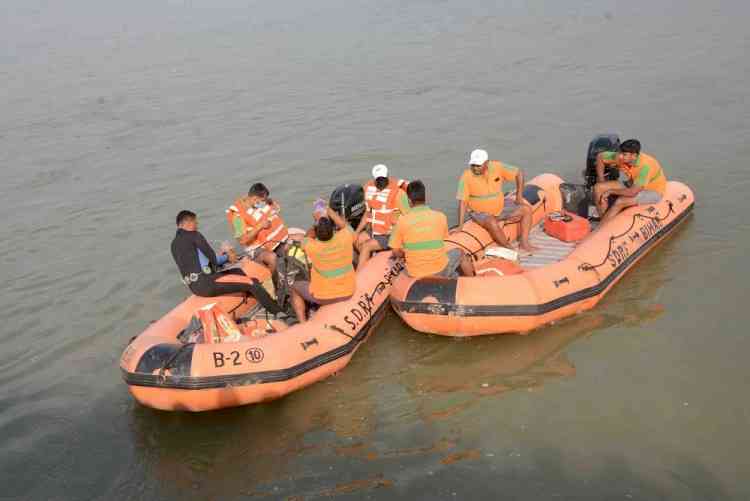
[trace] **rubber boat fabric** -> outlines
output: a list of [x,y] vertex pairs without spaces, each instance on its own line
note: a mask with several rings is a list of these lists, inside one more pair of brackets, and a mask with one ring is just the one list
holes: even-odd
[[[500,333],[523,333],[594,307],[630,267],[674,230],[693,211],[694,193],[684,184],[674,181],[667,182],[663,199],[657,204],[636,206],[625,210],[609,223],[586,236],[579,242],[566,243],[546,235],[539,224],[551,214],[564,212],[560,186],[563,180],[552,174],[544,174],[531,180],[524,191],[524,197],[533,207],[532,245],[535,236],[556,242],[548,245],[562,251],[545,259],[546,245],[542,243],[538,252],[521,260],[522,273],[480,274],[475,277],[413,279],[405,275],[398,279],[391,291],[391,303],[394,309],[409,326],[421,332],[460,337]],[[493,242],[488,233],[473,221],[451,233],[447,247],[461,247],[475,258],[478,269],[485,267],[485,251]],[[517,238],[518,224],[503,227],[511,241]]]
[[[182,343],[178,337],[190,323],[195,311],[214,302],[236,319],[240,318],[256,306],[255,300],[239,294],[210,298],[191,296],[132,340],[123,353],[120,362],[123,377],[135,399],[147,407],[166,410],[204,411],[272,400],[317,382],[344,368],[354,353],[385,313],[391,284],[404,267],[400,262],[389,259],[390,251],[376,254],[356,276],[356,292],[350,300],[322,307],[307,322],[288,327],[282,322],[269,320],[276,333],[244,338],[242,342],[217,344],[203,343]],[[261,280],[268,278],[268,270],[253,262],[244,259],[241,267],[249,277]],[[265,320],[255,318],[256,324],[265,324]]]

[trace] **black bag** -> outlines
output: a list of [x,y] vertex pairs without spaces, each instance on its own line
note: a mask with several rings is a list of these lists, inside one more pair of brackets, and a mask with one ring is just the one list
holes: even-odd
[[562,198],[562,204],[565,211],[576,214],[587,219],[588,216],[588,208],[591,202],[591,190],[584,185],[568,183],[561,183],[559,186]]
[[298,258],[304,255],[299,243],[290,240],[286,247],[285,252],[277,261],[277,279],[276,290],[277,300],[281,307],[287,314],[287,316],[293,316],[293,311],[291,307],[291,289],[294,283],[298,281],[310,281],[310,273],[309,266],[305,255],[302,259]]

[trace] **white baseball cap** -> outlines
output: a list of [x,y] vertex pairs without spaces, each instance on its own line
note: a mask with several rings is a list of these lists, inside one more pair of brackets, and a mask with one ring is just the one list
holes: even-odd
[[484,150],[480,149],[476,149],[471,152],[470,156],[469,165],[483,165],[488,159],[488,153]]
[[379,165],[375,165],[372,169],[372,175],[374,179],[381,177],[388,177],[388,170],[387,166],[382,164],[377,164]]

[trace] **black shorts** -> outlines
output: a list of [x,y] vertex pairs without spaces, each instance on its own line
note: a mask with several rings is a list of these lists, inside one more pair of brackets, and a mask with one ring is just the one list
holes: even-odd
[[385,250],[389,249],[389,242],[390,236],[388,235],[371,235],[373,239],[377,241],[381,248]]

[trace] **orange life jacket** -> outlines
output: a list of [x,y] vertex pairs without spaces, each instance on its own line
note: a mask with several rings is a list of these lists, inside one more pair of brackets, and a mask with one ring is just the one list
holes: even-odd
[[238,216],[241,218],[246,228],[254,228],[259,224],[263,224],[267,221],[271,221],[271,227],[262,229],[258,233],[255,239],[248,247],[248,249],[255,249],[261,247],[267,250],[272,251],[282,242],[286,240],[288,236],[288,232],[287,228],[275,207],[271,204],[267,204],[262,208],[257,209],[253,207],[249,207],[244,203],[242,199],[238,199],[226,211],[227,219],[231,229],[234,230],[234,218]]
[[202,325],[203,329],[204,342],[213,344],[225,342],[237,342],[241,339],[242,333],[233,319],[217,304],[213,303],[200,308],[197,313]]
[[348,227],[341,230],[336,231],[331,239],[323,242],[313,238],[308,238],[303,241],[303,249],[307,254],[311,269],[310,292],[316,299],[331,299],[351,296],[355,292],[356,286],[355,272],[352,265],[353,241],[353,231]]
[[366,183],[364,188],[365,200],[368,210],[368,216],[367,220],[370,224],[374,235],[388,235],[400,215],[400,211],[398,203],[398,195],[402,185],[406,182],[402,180],[398,180],[388,177],[388,185],[384,189],[379,191],[375,185],[375,181],[371,180]]

